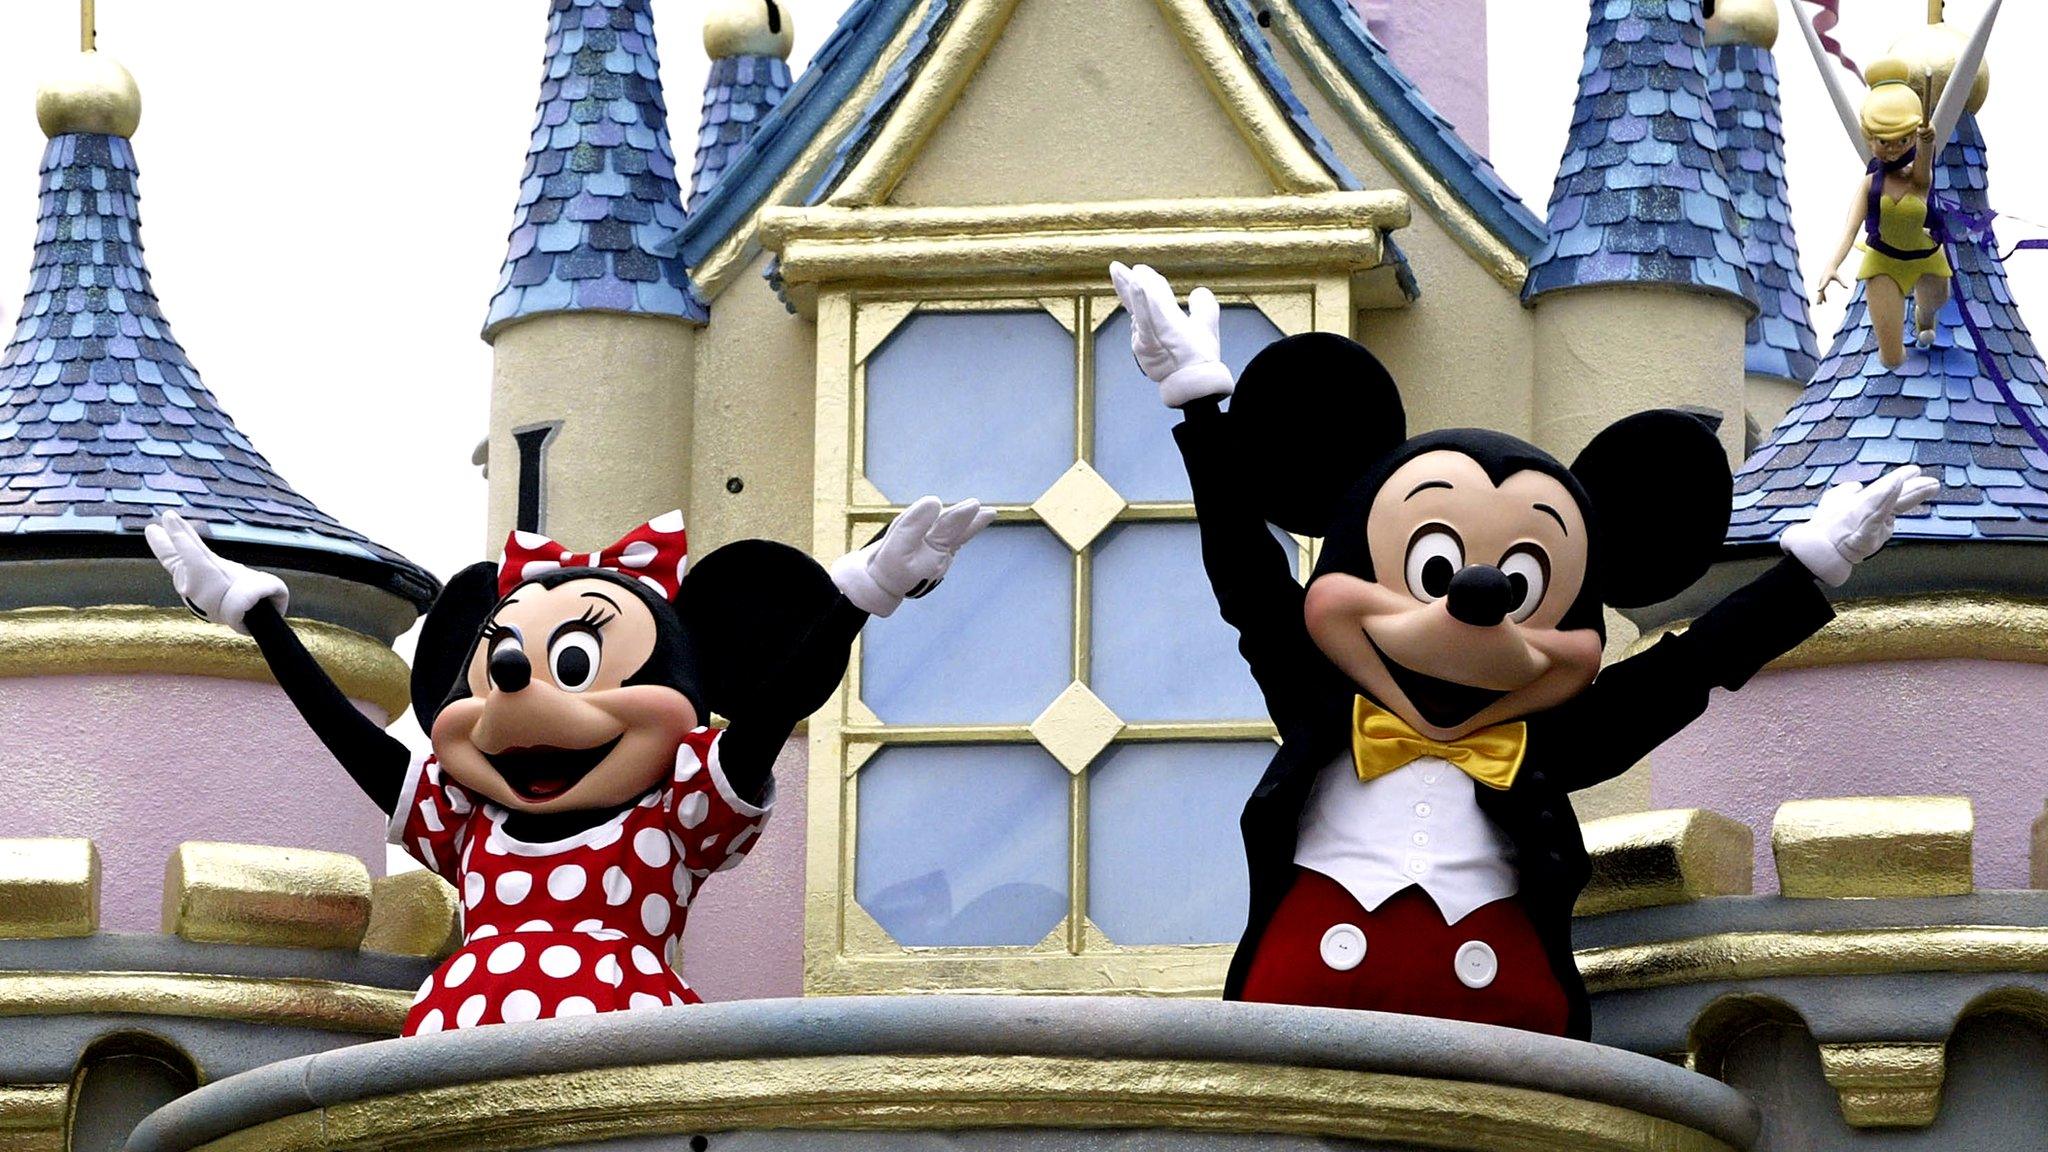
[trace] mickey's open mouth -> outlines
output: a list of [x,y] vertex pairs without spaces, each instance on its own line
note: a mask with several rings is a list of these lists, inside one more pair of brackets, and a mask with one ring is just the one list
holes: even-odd
[[1394,681],[1425,721],[1441,730],[1456,728],[1489,705],[1510,693],[1506,691],[1461,684],[1415,671],[1393,661],[1366,632],[1366,638]]
[[508,748],[496,753],[483,753],[485,759],[520,797],[530,802],[544,802],[564,794],[604,760],[621,740],[622,735],[594,748],[568,749],[545,745]]

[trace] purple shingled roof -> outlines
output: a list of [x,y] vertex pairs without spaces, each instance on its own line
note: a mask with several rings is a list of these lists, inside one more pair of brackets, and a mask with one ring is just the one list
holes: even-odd
[[787,63],[773,56],[743,55],[712,60],[707,76],[689,205],[693,213],[745,149],[760,126],[782,102],[792,83]]

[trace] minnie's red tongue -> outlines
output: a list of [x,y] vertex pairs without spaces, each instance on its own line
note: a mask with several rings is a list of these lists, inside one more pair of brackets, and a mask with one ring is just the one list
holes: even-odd
[[564,777],[547,777],[527,780],[517,785],[516,789],[523,798],[532,801],[545,801],[563,793],[570,787],[573,781]]

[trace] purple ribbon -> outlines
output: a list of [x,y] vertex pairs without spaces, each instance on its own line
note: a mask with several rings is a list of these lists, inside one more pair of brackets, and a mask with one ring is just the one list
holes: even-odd
[[[1956,302],[1965,327],[1971,337],[1973,353],[1981,369],[1993,382],[2003,401],[2042,452],[2048,454],[2048,437],[2029,409],[2018,400],[2008,380],[1989,351],[1968,301],[1959,298]],[[1996,241],[1990,230],[1995,211],[1973,212],[1949,201],[1943,204],[1943,235],[1938,237],[1948,246],[1951,264],[1956,264],[1954,248],[1958,242],[1966,242],[1988,249],[1993,257],[1997,257]],[[2019,241],[2007,255],[2023,250],[2048,250],[2048,238]]]

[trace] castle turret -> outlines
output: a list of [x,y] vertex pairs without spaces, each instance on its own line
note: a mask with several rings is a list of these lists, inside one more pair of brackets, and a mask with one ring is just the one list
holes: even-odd
[[1569,137],[1549,203],[1547,243],[1531,263],[1523,299],[1537,311],[1534,440],[1568,459],[1610,421],[1649,405],[1682,406],[1716,413],[1732,459],[1741,456],[1745,329],[1756,310],[1731,187],[1720,166],[1720,140],[1709,104],[1703,22],[1699,0],[1597,0],[1591,6],[1583,68]]
[[102,845],[105,926],[123,932],[156,926],[165,860],[182,839],[247,840],[255,820],[270,840],[382,862],[382,817],[335,765],[275,685],[253,645],[194,617],[179,601],[141,533],[155,515],[174,510],[198,527],[222,554],[285,574],[296,628],[350,696],[375,717],[394,717],[406,708],[406,667],[388,647],[438,590],[431,575],[339,523],[297,493],[245,438],[203,382],[169,327],[143,259],[132,136],[140,123],[141,96],[131,75],[93,47],[89,14],[84,47],[37,96],[36,114],[47,136],[32,273],[13,336],[0,356],[0,751],[8,783],[0,836],[89,837]]
[[488,548],[494,552],[512,526],[547,531],[567,540],[605,544],[646,517],[688,504],[694,330],[706,318],[673,243],[685,217],[660,78],[649,0],[558,0],[550,14],[540,98],[503,272],[482,334],[494,351]]
[[711,61],[706,81],[689,204],[691,212],[709,194],[770,113],[780,105],[792,82],[787,60],[792,49],[794,33],[789,13],[774,0],[723,0],[713,5],[704,25],[704,48]]
[[1707,17],[1708,92],[1720,140],[1720,161],[1731,191],[1741,229],[1740,235],[1759,310],[1747,330],[1745,407],[1751,431],[1766,436],[1795,399],[1818,363],[1818,352],[1799,264],[1799,248],[1792,223],[1786,179],[1778,77],[1772,49],[1778,32],[1778,14],[1774,0],[1718,0]]

